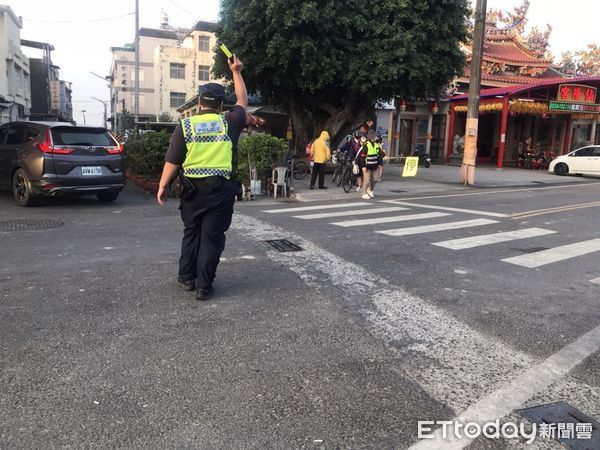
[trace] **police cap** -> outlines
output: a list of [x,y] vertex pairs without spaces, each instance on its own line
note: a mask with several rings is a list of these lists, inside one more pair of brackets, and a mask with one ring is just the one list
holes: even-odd
[[225,91],[222,85],[215,83],[207,83],[199,87],[199,93],[200,99],[210,101],[222,101],[225,96]]

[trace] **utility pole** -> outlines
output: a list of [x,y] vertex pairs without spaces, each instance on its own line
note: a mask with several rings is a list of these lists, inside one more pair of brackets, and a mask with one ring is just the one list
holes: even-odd
[[486,0],[477,0],[475,14],[470,74],[467,115],[463,159],[461,170],[461,182],[467,185],[473,185],[475,180],[475,164],[477,153],[478,118],[480,98],[481,72],[481,61],[482,57],[486,15]]
[[135,70],[135,84],[134,107],[134,119],[136,125],[139,120],[139,0],[135,0]]
[[85,110],[81,110],[82,116],[83,114],[83,120],[85,126],[86,124],[86,120],[85,113],[88,112],[84,109]]
[[103,123],[104,128],[107,128],[107,102],[96,97],[93,97],[93,96],[89,98],[91,98],[98,101],[102,103],[104,108]]
[[[106,102],[100,99],[95,97],[91,97],[91,98],[101,102],[104,104],[104,128],[107,128],[107,106]],[[109,81],[110,77],[102,76],[91,71],[89,73],[107,82]],[[113,104],[111,99],[111,111],[116,117],[116,104],[113,109]],[[113,95],[110,82],[107,86],[111,95]],[[113,123],[111,128],[115,131],[115,122],[113,117]],[[115,89],[115,95],[117,92]]]

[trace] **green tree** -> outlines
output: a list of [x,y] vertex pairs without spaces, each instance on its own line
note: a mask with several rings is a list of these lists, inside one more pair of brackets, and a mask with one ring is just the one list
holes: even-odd
[[163,112],[159,114],[157,121],[160,122],[173,122],[173,115],[168,112]]
[[[247,67],[244,74],[249,90],[260,92],[263,98],[282,105],[290,112],[296,136],[304,140],[308,125],[313,125],[315,133],[328,129],[335,144],[351,129],[356,127],[371,114],[378,99],[389,99],[395,96],[417,98],[436,97],[461,70],[465,60],[458,43],[467,39],[466,22],[468,0],[316,0],[295,2],[287,0],[222,0],[221,18],[217,34],[218,38],[240,57]],[[215,71],[216,76],[228,76],[223,55],[217,58]]]

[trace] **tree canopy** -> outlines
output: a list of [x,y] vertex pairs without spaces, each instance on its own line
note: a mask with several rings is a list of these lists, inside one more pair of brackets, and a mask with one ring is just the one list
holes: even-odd
[[[303,136],[307,122],[312,122],[316,133],[328,128],[335,142],[349,130],[356,127],[372,113],[377,99],[390,99],[396,96],[408,98],[429,98],[438,96],[452,78],[461,72],[464,62],[458,43],[467,39],[465,20],[468,13],[467,0],[316,0],[302,1],[280,0],[223,0],[217,37],[239,56],[246,66],[244,77],[250,91],[259,91],[265,99],[280,103],[290,112],[296,133]],[[215,68],[218,75],[227,75],[223,56]]]

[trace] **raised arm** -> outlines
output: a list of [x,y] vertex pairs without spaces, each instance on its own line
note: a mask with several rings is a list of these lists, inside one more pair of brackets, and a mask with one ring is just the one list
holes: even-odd
[[228,58],[228,63],[231,71],[234,84],[234,89],[236,97],[236,105],[242,106],[245,110],[248,105],[248,99],[247,92],[244,80],[242,76],[241,72],[244,66],[242,62],[233,54],[233,63]]

